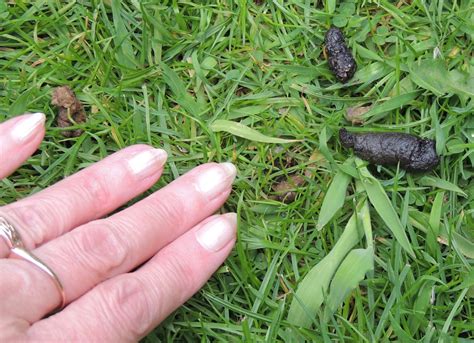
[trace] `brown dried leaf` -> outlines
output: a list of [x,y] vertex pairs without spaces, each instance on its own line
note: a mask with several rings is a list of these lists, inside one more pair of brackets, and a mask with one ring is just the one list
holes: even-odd
[[326,166],[327,165],[327,161],[323,154],[317,149],[315,149],[311,155],[308,161],[309,163],[305,172],[305,176],[309,178],[315,177],[314,176],[318,168],[322,166]]
[[45,58],[41,58],[35,61],[30,65],[33,67],[35,67],[45,62],[46,60]]
[[364,114],[370,110],[372,106],[362,106],[356,107],[358,106],[354,107],[351,107],[347,108],[346,114],[345,118],[353,124],[359,125],[364,123],[364,119],[362,117]]
[[284,179],[277,183],[272,186],[272,188],[275,192],[277,194],[275,198],[280,201],[286,203],[290,203],[294,201],[296,197],[297,193],[296,194],[295,189],[305,184],[306,180],[302,176],[297,174],[294,174],[287,177],[289,178]]
[[[56,87],[52,94],[51,104],[55,105],[59,110],[57,121],[57,127],[64,128],[77,124],[83,123],[86,121],[87,117],[82,105],[77,98],[73,91],[68,86]],[[67,138],[80,136],[83,132],[80,128],[76,130],[66,130],[62,132],[63,136],[67,137]]]

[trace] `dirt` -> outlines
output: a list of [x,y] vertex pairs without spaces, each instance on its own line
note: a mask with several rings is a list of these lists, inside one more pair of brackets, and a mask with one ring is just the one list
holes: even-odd
[[[84,123],[86,121],[87,117],[82,105],[72,90],[67,86],[63,86],[53,89],[51,104],[55,105],[59,110],[57,118],[57,126],[61,128],[67,128],[73,125]],[[62,131],[62,135],[68,138],[80,136],[84,131],[80,129],[73,130],[66,130]]]

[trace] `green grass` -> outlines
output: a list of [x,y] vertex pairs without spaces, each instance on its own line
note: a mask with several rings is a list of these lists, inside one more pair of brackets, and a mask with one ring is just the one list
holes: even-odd
[[[224,209],[240,213],[239,238],[233,254],[203,289],[152,333],[145,341],[334,341],[441,341],[474,339],[474,125],[473,76],[474,3],[470,0],[332,1],[303,0],[285,1],[67,1],[49,0],[0,2],[0,120],[27,111],[43,111],[48,115],[46,139],[34,158],[0,186],[0,204],[8,203],[43,188],[121,148],[134,143],[149,143],[167,149],[171,161],[155,190],[195,166],[208,161],[234,161],[240,171],[232,194]],[[364,189],[356,187],[356,178],[364,177],[354,163],[343,164],[352,153],[342,148],[336,138],[339,127],[352,125],[343,118],[348,106],[374,105],[360,131],[397,130],[437,139],[437,149],[443,156],[440,166],[427,176],[408,174],[396,168],[370,168],[389,200],[384,209],[393,208],[398,217],[388,227],[379,208],[369,206],[372,239],[359,241],[358,250],[374,243],[374,268],[328,317],[324,303],[307,329],[294,326],[287,315],[296,290],[307,273],[332,250],[358,204],[366,198]],[[66,84],[75,90],[90,116],[84,127],[86,133],[66,144],[55,124],[55,110],[50,104],[51,89]],[[323,36],[331,23],[342,27],[358,63],[358,73],[347,85],[338,84],[328,69],[323,53]],[[318,231],[317,223],[327,189],[339,170],[352,176],[342,208]],[[305,174],[306,184],[298,188],[295,202],[285,204],[274,199],[274,184],[294,173]],[[215,129],[217,120],[227,120],[247,126],[271,138],[297,139],[291,143],[261,143],[257,133],[234,126],[232,134]],[[400,225],[406,233],[413,256],[394,238],[391,229]]]

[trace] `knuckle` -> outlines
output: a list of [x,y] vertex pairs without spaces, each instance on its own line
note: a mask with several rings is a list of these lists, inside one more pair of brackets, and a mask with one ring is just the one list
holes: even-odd
[[153,217],[158,217],[160,223],[163,223],[166,227],[170,226],[179,228],[183,228],[186,224],[186,220],[185,209],[183,203],[183,199],[179,195],[170,193],[163,197],[153,197],[147,207],[146,210],[147,213],[153,214],[152,218]]
[[120,229],[106,220],[96,220],[77,232],[76,237],[73,241],[74,245],[73,249],[78,263],[82,264],[82,267],[89,272],[95,273],[98,277],[102,277],[112,275],[114,271],[124,265],[129,258],[129,250],[125,240],[120,233]]
[[131,276],[125,275],[101,284],[100,289],[99,306],[103,308],[111,317],[109,321],[112,330],[120,329],[125,340],[135,340],[146,334],[148,330],[152,327],[155,319],[152,301],[145,291],[148,287],[141,279]]
[[166,284],[170,286],[169,292],[180,297],[181,302],[183,302],[189,297],[188,290],[193,289],[198,282],[195,271],[192,267],[193,264],[188,261],[185,257],[180,255],[175,252],[169,252],[165,248],[160,254],[159,274],[164,278]]
[[[3,299],[8,303],[8,294],[12,294],[12,288],[14,290],[12,297],[16,294],[29,294],[34,287],[36,287],[35,280],[32,276],[31,271],[28,267],[30,267],[26,262],[21,260],[1,259],[0,262],[0,270],[2,270],[2,274],[8,275],[8,278],[5,278],[5,282],[0,282],[0,294],[4,295]],[[9,309],[0,307],[0,313]]]
[[86,172],[82,180],[80,190],[82,194],[86,194],[86,198],[90,199],[90,203],[98,204],[95,209],[98,215],[108,208],[112,200],[112,192],[108,186],[106,177],[96,172]]
[[60,234],[60,231],[63,226],[61,222],[63,217],[59,214],[57,209],[49,203],[48,199],[45,198],[38,201],[22,201],[20,205],[13,205],[2,208],[1,212],[5,213],[7,218],[11,218],[16,228],[19,232],[27,248],[32,249],[37,245],[50,239]]

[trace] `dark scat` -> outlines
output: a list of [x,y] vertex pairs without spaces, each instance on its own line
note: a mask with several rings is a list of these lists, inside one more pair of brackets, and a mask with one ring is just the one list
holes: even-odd
[[354,148],[354,153],[361,158],[373,164],[386,165],[396,165],[400,162],[400,167],[408,171],[415,172],[427,172],[435,168],[439,162],[439,158],[436,152],[436,145],[434,140],[420,138],[411,134],[399,133],[352,133],[343,128],[339,132],[340,141],[345,148]]
[[333,72],[338,80],[342,82],[346,82],[352,78],[357,68],[357,66],[349,48],[346,45],[343,33],[338,28],[332,27],[327,32],[325,36],[325,45],[328,58],[328,63],[330,68]]

